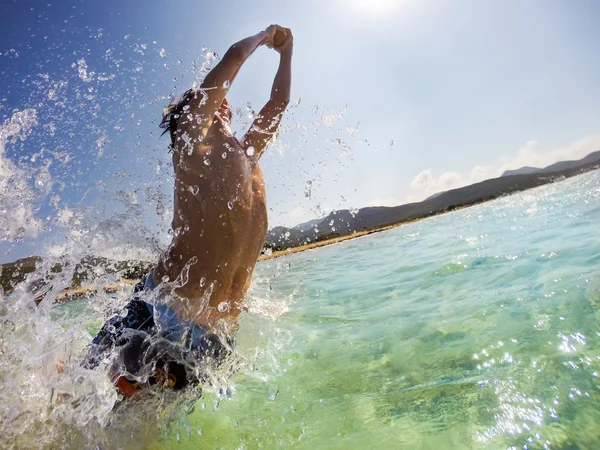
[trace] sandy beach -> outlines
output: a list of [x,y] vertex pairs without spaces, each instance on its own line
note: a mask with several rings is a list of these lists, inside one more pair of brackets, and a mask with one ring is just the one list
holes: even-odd
[[[59,294],[56,299],[57,302],[64,302],[87,297],[96,294],[98,291],[97,287],[90,285],[85,285],[75,288],[66,289]],[[122,279],[118,282],[103,286],[102,289],[105,293],[113,293],[123,289],[128,288],[137,282],[137,280]]]
[[356,232],[346,235],[302,245],[275,252],[260,255],[258,262],[276,258],[304,251],[338,243],[344,241],[353,239],[391,229],[410,222],[402,222],[402,223],[375,229]]

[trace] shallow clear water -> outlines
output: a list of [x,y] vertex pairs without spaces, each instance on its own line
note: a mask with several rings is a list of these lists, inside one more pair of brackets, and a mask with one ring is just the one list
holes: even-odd
[[155,448],[180,439],[177,448],[217,447],[410,448],[600,448],[600,394],[596,371],[600,372],[599,306],[600,234],[600,171],[567,181],[348,242],[259,264],[255,292],[270,284],[272,296],[293,297],[288,311],[273,321],[258,314],[248,314],[238,335],[240,351],[251,357],[256,350],[265,354],[257,360],[254,372],[248,368],[234,378],[236,393],[216,409],[211,401],[188,417],[191,435],[181,428]]
[[256,271],[250,311],[243,319],[238,335],[238,351],[246,361],[231,381],[232,396],[223,398],[209,388],[189,416],[142,446],[152,448],[373,448],[448,449],[511,448],[600,449],[600,332],[600,170],[558,183],[373,235],[259,264]]

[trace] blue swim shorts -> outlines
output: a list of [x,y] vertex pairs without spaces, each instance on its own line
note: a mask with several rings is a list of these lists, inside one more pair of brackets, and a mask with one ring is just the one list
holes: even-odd
[[204,367],[208,364],[218,366],[230,352],[232,342],[223,343],[216,334],[208,332],[195,323],[183,320],[177,316],[175,312],[163,304],[155,305],[146,302],[141,299],[156,287],[150,274],[134,287],[132,298],[125,307],[124,315],[117,315],[106,322],[92,341],[83,365],[91,370],[107,358],[111,358],[112,369],[120,375],[117,384],[126,397],[128,392],[144,385],[162,384],[173,389],[181,389],[191,384],[197,384],[202,380],[200,367]]

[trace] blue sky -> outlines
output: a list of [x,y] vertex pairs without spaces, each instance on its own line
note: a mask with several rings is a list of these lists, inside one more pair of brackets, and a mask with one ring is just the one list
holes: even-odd
[[[600,61],[596,55],[600,36],[600,5],[594,1],[527,1],[342,0],[287,2],[199,1],[57,2],[2,2],[0,52],[0,122],[2,126],[3,208],[12,211],[3,227],[4,243],[0,244],[0,262],[44,252],[103,221],[113,218],[143,222],[143,236],[156,235],[159,242],[166,242],[172,184],[166,138],[160,139],[157,123],[169,96],[185,91],[197,77],[207,47],[221,56],[232,43],[275,23],[291,28],[295,37],[292,96],[297,103],[290,108],[282,134],[263,158],[270,210],[270,225],[292,225],[341,208],[399,204],[422,199],[432,193],[500,175],[504,169],[530,165],[547,165],[561,159],[578,158],[600,148]],[[277,53],[265,48],[258,50],[240,72],[229,94],[230,103],[239,108],[236,130],[243,134],[250,110],[258,110],[267,99],[277,64]],[[35,123],[19,140],[14,137],[15,111],[35,111]],[[25,220],[23,240],[15,230]]]

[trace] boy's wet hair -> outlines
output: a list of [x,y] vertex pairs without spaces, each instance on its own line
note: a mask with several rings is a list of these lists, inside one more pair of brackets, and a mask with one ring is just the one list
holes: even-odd
[[164,130],[161,136],[169,132],[171,140],[170,150],[173,150],[175,142],[177,126],[180,116],[184,111],[184,107],[193,99],[198,95],[203,96],[204,94],[200,91],[193,88],[188,90],[181,96],[164,108],[162,120],[159,126]]

